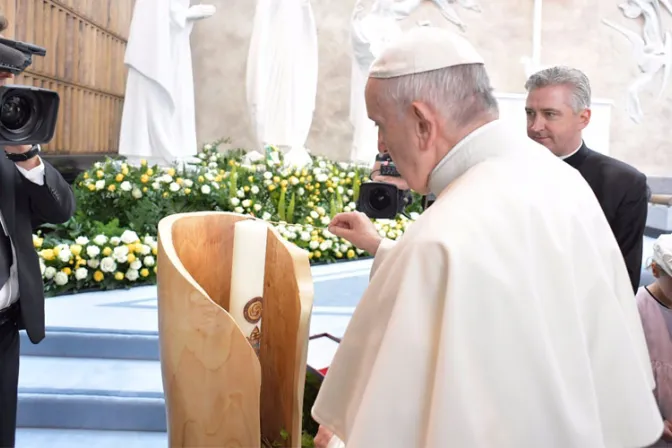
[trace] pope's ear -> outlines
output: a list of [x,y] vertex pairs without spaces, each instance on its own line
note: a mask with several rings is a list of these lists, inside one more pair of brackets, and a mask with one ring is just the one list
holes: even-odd
[[414,102],[411,104],[414,121],[415,136],[419,143],[419,146],[422,150],[428,148],[436,137],[437,127],[437,118],[435,115],[434,111],[425,104],[421,102]]

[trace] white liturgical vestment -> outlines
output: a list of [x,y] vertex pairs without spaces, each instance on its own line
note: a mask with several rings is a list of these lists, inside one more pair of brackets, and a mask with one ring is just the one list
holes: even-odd
[[347,448],[617,448],[649,446],[662,435],[663,425],[652,391],[654,384],[641,324],[624,262],[606,219],[592,191],[579,173],[536,143],[496,120],[475,131],[449,152],[432,173],[429,187],[439,197],[396,244],[385,239],[376,255],[369,286],[356,309],[311,412],[317,422],[332,430]]

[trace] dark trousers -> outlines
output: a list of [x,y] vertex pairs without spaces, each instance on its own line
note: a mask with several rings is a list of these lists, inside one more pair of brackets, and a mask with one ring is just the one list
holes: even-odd
[[14,448],[15,444],[16,419],[17,409],[17,394],[19,370],[19,337],[18,324],[13,319],[0,324],[0,448]]

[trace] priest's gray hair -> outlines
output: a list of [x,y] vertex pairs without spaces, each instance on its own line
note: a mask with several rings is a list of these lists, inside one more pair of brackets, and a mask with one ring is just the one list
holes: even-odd
[[574,68],[563,66],[557,66],[542,70],[530,76],[525,85],[525,89],[530,92],[536,89],[551,86],[564,85],[570,87],[572,92],[571,107],[574,113],[578,113],[585,109],[591,108],[591,89],[588,77],[581,71]]
[[498,116],[498,104],[493,92],[486,69],[482,64],[463,64],[420,73],[391,78],[386,80],[386,96],[398,107],[400,112],[405,110],[415,101],[421,101],[429,105],[442,114],[444,118],[459,126],[464,126],[484,115],[493,115]]

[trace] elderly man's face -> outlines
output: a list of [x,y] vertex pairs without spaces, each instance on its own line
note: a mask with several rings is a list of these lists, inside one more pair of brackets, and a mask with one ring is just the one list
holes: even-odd
[[386,80],[369,79],[365,92],[368,116],[378,127],[379,138],[378,151],[389,153],[396,166],[398,171],[410,188],[420,193],[426,193],[429,174],[433,166],[429,160],[433,160],[426,150],[428,146],[427,135],[421,135],[421,119],[414,111],[414,106],[402,111],[385,96],[383,87]]

